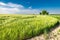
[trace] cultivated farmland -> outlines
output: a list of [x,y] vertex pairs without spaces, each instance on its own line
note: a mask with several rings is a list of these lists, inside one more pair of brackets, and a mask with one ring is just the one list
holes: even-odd
[[45,30],[49,30],[49,29],[54,27],[58,22],[58,19],[51,16],[43,15],[0,15],[0,40],[26,40],[24,39],[30,38],[34,36],[38,35],[42,33],[44,33]]
[[49,15],[56,18],[60,20],[60,14],[57,14],[53,15]]

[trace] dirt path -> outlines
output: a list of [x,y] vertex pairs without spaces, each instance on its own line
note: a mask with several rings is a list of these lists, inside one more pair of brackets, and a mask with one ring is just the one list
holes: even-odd
[[47,34],[43,34],[30,39],[27,40],[60,40],[60,23],[55,29],[51,29],[51,30],[52,31]]

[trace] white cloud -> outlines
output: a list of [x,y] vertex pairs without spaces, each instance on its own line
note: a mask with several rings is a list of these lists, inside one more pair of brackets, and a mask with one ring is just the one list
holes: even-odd
[[0,2],[0,14],[33,14],[34,13],[38,14],[40,10],[36,9],[32,9],[32,7],[28,7],[27,10],[23,5],[11,3],[6,3]]
[[0,1],[0,6],[5,5],[7,5],[5,3],[1,2]]

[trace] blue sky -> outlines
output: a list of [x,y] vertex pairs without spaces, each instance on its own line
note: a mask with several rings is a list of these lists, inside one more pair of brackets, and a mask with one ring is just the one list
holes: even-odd
[[[58,14],[60,14],[60,0],[0,0],[0,6],[1,12],[0,13],[4,13],[2,14],[6,13],[10,13],[10,14],[14,13],[27,14],[36,14],[34,13],[38,14],[40,11],[44,10],[46,10],[51,14],[55,14],[53,13]],[[12,11],[11,12],[11,10],[12,10]]]

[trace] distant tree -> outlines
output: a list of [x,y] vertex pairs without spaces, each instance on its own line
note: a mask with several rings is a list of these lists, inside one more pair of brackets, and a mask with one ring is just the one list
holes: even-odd
[[46,10],[42,10],[42,12],[40,12],[40,15],[48,15],[49,14]]

